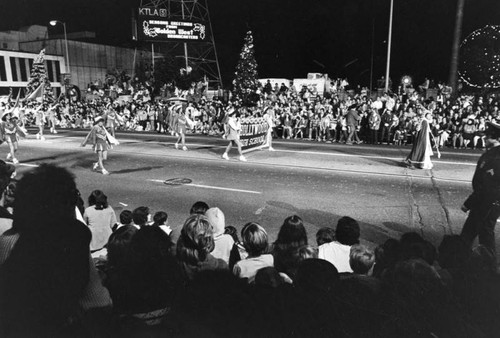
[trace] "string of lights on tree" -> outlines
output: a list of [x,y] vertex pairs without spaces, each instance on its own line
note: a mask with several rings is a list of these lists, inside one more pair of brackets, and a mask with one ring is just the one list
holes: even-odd
[[258,82],[257,63],[255,57],[255,55],[252,32],[248,31],[245,37],[245,43],[240,53],[240,57],[236,67],[235,78],[233,81],[233,94],[236,98],[241,100],[245,104],[250,104],[254,101],[258,87]]
[[488,25],[483,28],[476,30],[464,39],[460,47],[460,61],[459,74],[461,79],[468,85],[472,87],[489,89],[496,88],[500,88],[500,26],[494,26]]

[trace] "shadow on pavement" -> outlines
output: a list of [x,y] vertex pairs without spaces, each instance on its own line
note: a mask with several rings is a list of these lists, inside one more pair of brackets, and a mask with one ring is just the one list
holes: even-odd
[[122,174],[136,172],[145,171],[149,171],[155,169],[163,168],[165,166],[150,166],[146,167],[142,167],[130,169],[124,169],[116,171],[110,171],[110,174]]
[[55,160],[59,158],[61,156],[47,156],[45,157],[32,158],[24,160],[23,159],[23,163],[28,163],[37,162],[41,161],[42,162],[49,160]]
[[[330,227],[335,229],[338,221],[341,218],[348,215],[340,215],[315,209],[300,209],[288,203],[276,201],[267,201],[267,204],[277,208],[289,210],[291,215],[295,214],[302,218],[304,222],[311,224],[316,228],[316,231],[323,227]],[[402,234],[406,232],[415,231],[415,229],[403,224],[392,222],[385,222],[381,225],[377,225],[360,221],[358,219],[361,231],[361,240],[368,241],[377,244],[382,244],[388,239],[395,238],[394,232],[398,232]],[[314,238],[310,238],[309,241],[314,244]],[[396,236],[398,240],[400,236]]]

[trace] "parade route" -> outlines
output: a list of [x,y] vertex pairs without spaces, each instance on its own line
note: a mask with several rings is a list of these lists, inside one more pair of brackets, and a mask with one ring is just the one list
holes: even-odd
[[177,234],[193,203],[200,200],[207,202],[210,206],[217,206],[226,214],[226,225],[232,225],[240,229],[248,220],[263,223],[273,240],[284,218],[295,213],[304,219],[310,240],[314,244],[316,231],[325,226],[335,227],[337,220],[347,214],[361,223],[362,239],[368,244],[379,243],[390,237],[398,238],[405,231],[418,231],[437,244],[444,234],[459,233],[466,215],[460,211],[460,206],[472,189],[470,183],[480,151],[464,151],[442,150],[442,159],[434,159],[434,170],[410,170],[400,164],[410,147],[330,144],[290,140],[275,140],[274,146],[277,151],[257,150],[247,154],[248,162],[239,162],[235,153],[230,153],[230,160],[226,161],[220,158],[227,141],[214,137],[189,135],[187,139],[188,151],[174,150],[174,137],[156,134],[117,133],[121,144],[111,151],[106,167],[110,172],[109,177],[91,170],[95,157],[90,147],[79,147],[86,131],[61,131],[56,135],[47,135],[44,142],[34,139],[32,135],[21,142],[19,173],[44,162],[55,163],[69,168],[77,177],[78,185],[85,199],[93,189],[101,189],[108,195],[111,204],[118,214],[123,210],[145,205],[150,206],[153,212],[163,210],[169,214],[169,223]]

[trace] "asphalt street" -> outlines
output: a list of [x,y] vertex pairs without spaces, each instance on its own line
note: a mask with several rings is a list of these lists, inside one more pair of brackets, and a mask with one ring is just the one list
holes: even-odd
[[[91,170],[96,158],[89,145],[85,148],[78,146],[88,131],[61,130],[57,135],[46,135],[46,141],[36,140],[33,134],[20,141],[18,174],[44,162],[53,163],[69,168],[76,176],[78,186],[85,200],[93,189],[103,190],[117,215],[124,209],[133,209],[142,205],[149,206],[153,213],[160,210],[166,211],[176,237],[193,203],[200,200],[219,208],[225,213],[226,223],[240,229],[246,222],[257,221],[267,229],[271,242],[275,239],[280,226],[287,216],[297,214],[304,220],[311,244],[316,245],[315,234],[322,226],[334,227],[341,216],[351,216],[360,222],[362,241],[371,246],[378,244],[391,237],[397,238],[406,231],[417,231],[437,245],[444,234],[459,233],[466,216],[459,208],[471,190],[471,179],[481,150],[443,150],[441,159],[433,158],[434,170],[408,169],[400,163],[411,147],[331,144],[297,140],[275,140],[273,145],[276,151],[258,150],[247,153],[248,162],[240,162],[235,149],[231,150],[229,162],[220,158],[228,142],[218,137],[187,135],[188,152],[174,149],[175,137],[151,133],[116,133],[121,144],[110,151],[106,167],[110,174],[106,176]],[[3,155],[7,154],[8,148],[3,144]]]

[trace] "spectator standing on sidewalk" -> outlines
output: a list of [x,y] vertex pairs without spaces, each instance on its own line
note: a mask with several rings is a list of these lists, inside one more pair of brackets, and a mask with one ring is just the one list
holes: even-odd
[[374,144],[378,144],[378,133],[380,128],[381,118],[377,110],[378,109],[372,108],[371,111],[369,118],[369,126],[371,134],[370,143]]
[[382,127],[380,142],[383,143],[385,138],[388,144],[392,143],[391,142],[391,129],[393,121],[393,117],[391,112],[387,108],[383,113],[381,117],[381,121]]
[[348,137],[346,143],[347,144],[352,144],[353,142],[353,137],[355,143],[362,143],[362,142],[359,138],[357,131],[361,117],[358,114],[356,107],[356,105],[350,105],[349,110],[346,115],[346,122],[348,130]]

